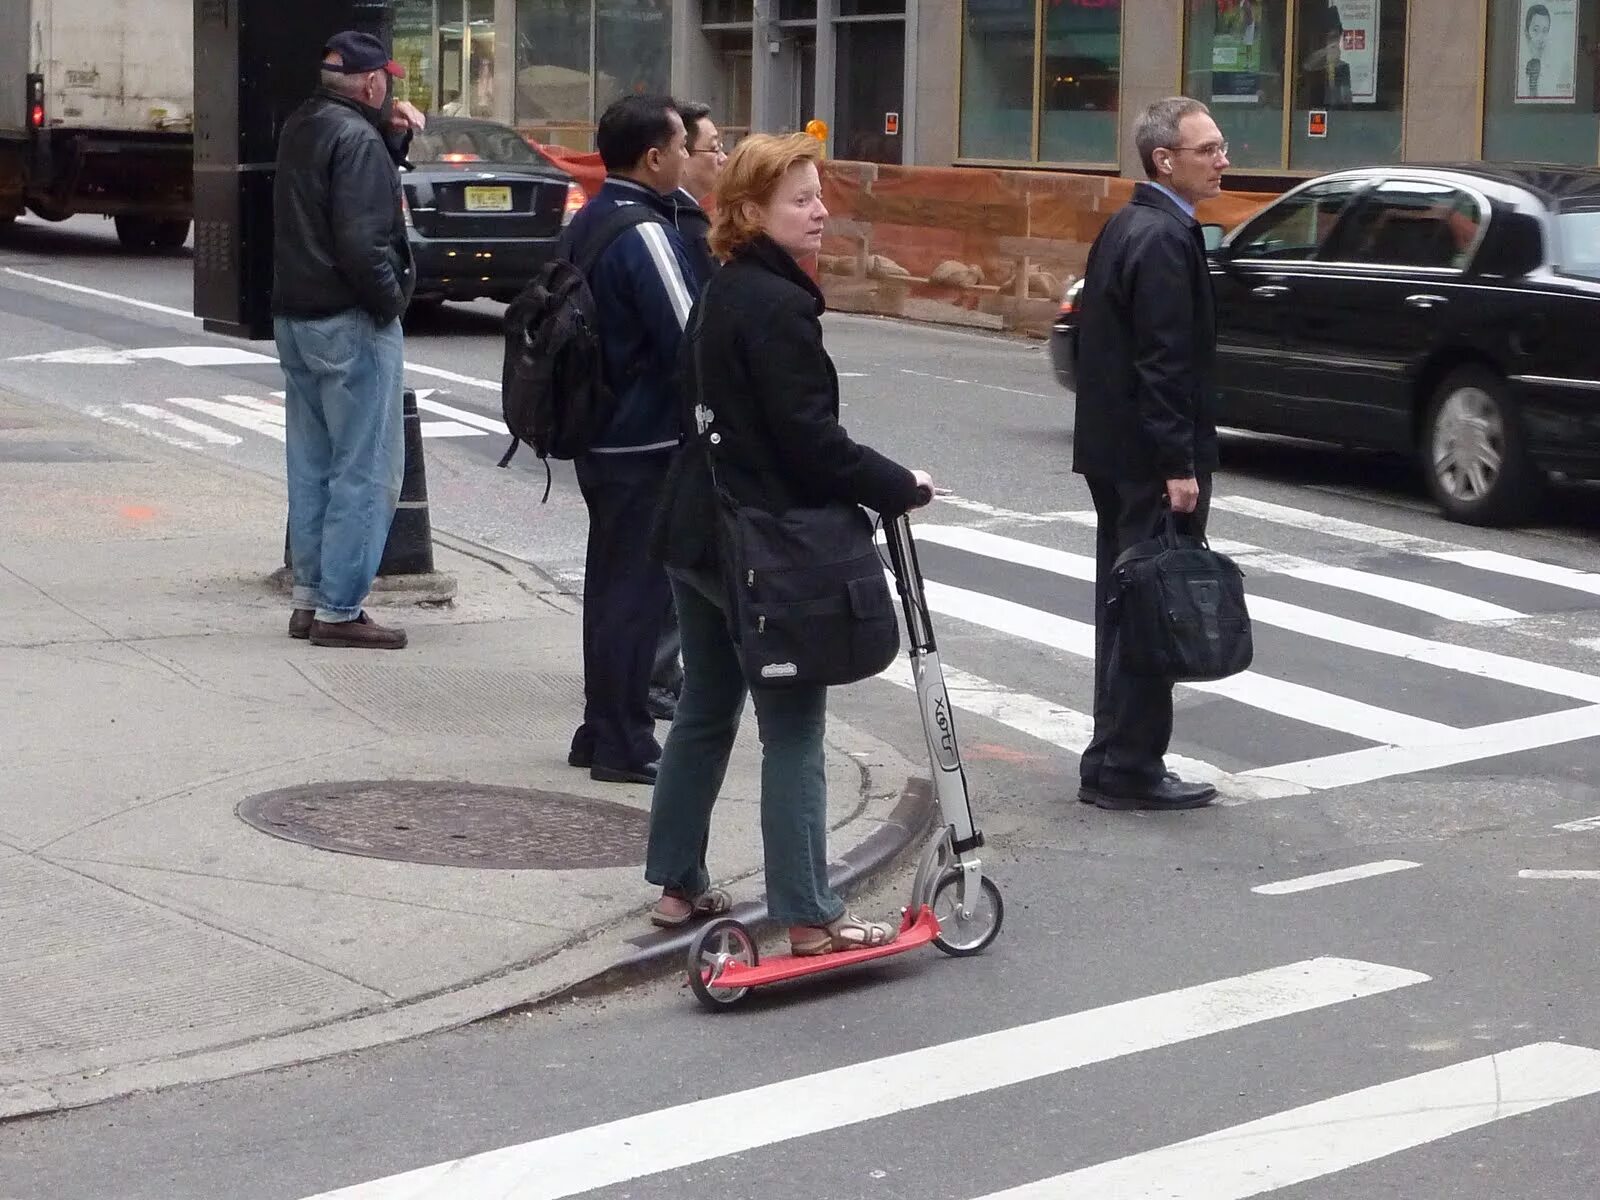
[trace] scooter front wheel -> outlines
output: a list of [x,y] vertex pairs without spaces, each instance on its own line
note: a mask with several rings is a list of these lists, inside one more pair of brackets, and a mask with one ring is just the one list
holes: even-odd
[[734,963],[750,968],[759,964],[759,955],[753,939],[741,922],[732,918],[722,918],[705,926],[695,937],[688,954],[688,982],[698,1001],[708,1010],[720,1011],[741,1001],[750,992],[748,987],[716,987],[714,980],[724,967]]
[[959,957],[976,955],[989,946],[1000,932],[1004,915],[1004,905],[999,889],[988,875],[981,876],[979,896],[966,896],[970,916],[963,918],[960,913],[963,873],[959,867],[952,867],[943,874],[934,890],[931,906],[939,924],[940,932],[933,940],[936,947],[947,954]]

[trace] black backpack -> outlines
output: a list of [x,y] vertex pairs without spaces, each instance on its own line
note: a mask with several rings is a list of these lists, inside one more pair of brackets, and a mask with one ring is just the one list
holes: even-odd
[[[556,252],[510,305],[504,320],[505,349],[502,373],[502,416],[514,439],[498,465],[506,468],[520,443],[527,442],[541,459],[569,460],[586,452],[608,424],[615,410],[615,398],[605,382],[598,313],[587,277],[606,248],[626,230],[649,221],[666,222],[645,204],[624,204],[601,216],[578,247],[564,237]],[[547,478],[545,501],[550,491],[550,468],[545,460]]]

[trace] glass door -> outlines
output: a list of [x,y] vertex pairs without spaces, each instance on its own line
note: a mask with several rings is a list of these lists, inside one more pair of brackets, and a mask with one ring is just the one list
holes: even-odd
[[904,103],[905,51],[905,24],[901,21],[880,22],[839,22],[836,26],[836,58],[834,148],[842,159],[900,165],[904,160],[902,126]]

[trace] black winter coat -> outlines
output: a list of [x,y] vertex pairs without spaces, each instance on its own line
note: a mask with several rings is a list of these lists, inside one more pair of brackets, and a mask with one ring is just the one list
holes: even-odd
[[[911,471],[850,438],[839,422],[838,376],[823,344],[820,316],[825,307],[821,292],[790,255],[767,238],[761,236],[715,272],[691,320],[680,357],[680,400],[684,442],[673,464],[657,516],[653,548],[660,562],[686,570],[716,567],[716,501],[706,461],[709,446],[718,484],[740,503],[775,513],[849,500],[887,516],[899,515],[917,504],[917,485]],[[705,379],[704,404],[697,402],[696,340]]]
[[709,247],[710,218],[699,204],[681,188],[673,197],[676,205],[676,226],[683,240],[688,257],[695,274],[693,282],[697,295],[715,272],[718,265]]
[[1216,335],[1215,304],[1202,233],[1197,223],[1156,187],[1140,183],[1130,202],[1111,218],[1091,248],[1081,293],[1073,470],[1087,476],[1126,481],[1157,481],[1213,472],[1218,464],[1212,398]]
[[289,117],[280,133],[274,192],[274,265],[272,310],[275,315],[303,318],[326,317],[358,307],[383,325],[405,313],[416,277],[403,219],[399,178],[388,141],[362,105],[321,88]]

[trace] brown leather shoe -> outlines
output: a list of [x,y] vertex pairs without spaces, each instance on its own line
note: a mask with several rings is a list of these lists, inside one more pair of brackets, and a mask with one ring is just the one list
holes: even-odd
[[314,646],[350,648],[400,649],[407,645],[407,635],[403,629],[378,625],[363,611],[356,619],[348,622],[332,622],[314,621],[310,628],[309,639]]
[[296,608],[292,612],[288,628],[288,633],[291,638],[299,640],[308,639],[315,617],[313,609],[304,609]]

